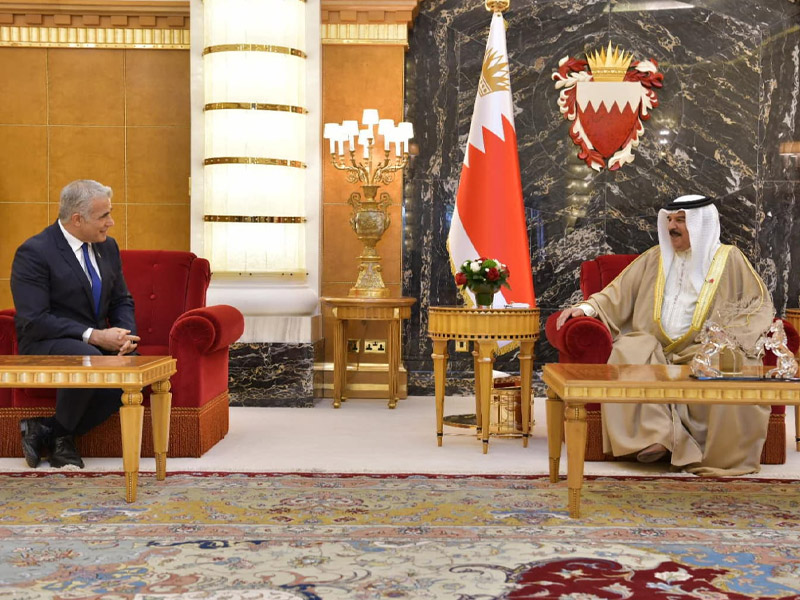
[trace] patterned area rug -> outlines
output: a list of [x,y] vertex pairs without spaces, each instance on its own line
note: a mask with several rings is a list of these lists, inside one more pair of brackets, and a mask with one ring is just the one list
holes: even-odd
[[172,474],[163,482],[143,476],[136,504],[124,503],[121,476],[106,473],[28,474],[0,474],[0,599],[218,599],[279,600],[404,598],[469,600],[550,598],[569,600],[620,599],[800,599],[800,485],[791,482],[740,479],[712,480],[697,478],[588,478],[583,488],[583,519],[571,520],[566,513],[566,483],[550,484],[546,477],[490,476]]

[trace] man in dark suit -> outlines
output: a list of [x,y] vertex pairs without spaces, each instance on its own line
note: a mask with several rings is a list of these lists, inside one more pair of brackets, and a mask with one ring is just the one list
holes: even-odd
[[[58,221],[26,241],[17,250],[12,266],[11,289],[16,310],[15,323],[20,354],[88,356],[106,354],[124,355],[135,351],[139,338],[135,333],[134,304],[123,277],[118,244],[106,232],[114,223],[111,214],[112,189],[93,180],[77,180],[65,186],[61,193]],[[57,392],[56,412],[53,417],[25,419],[20,422],[23,449],[28,466],[35,468],[45,455],[53,467],[73,465],[83,468],[84,464],[74,444],[74,436],[83,434],[101,423],[118,410],[121,403],[121,390],[95,389],[62,389]]]

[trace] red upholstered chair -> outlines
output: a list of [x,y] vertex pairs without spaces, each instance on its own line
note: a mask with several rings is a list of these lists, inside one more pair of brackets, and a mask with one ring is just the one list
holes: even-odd
[[[582,317],[569,319],[560,330],[556,330],[556,321],[560,311],[548,317],[545,330],[549,343],[559,351],[559,361],[566,363],[600,364],[607,362],[612,346],[612,337],[607,328],[596,318]],[[605,255],[581,264],[580,285],[584,299],[604,288],[639,255]],[[768,432],[761,458],[762,464],[783,464],[786,458],[785,406],[772,406]],[[586,404],[588,429],[587,437],[586,460],[602,460],[612,458],[603,454],[601,413],[599,404]],[[789,348],[795,353],[800,345],[800,337],[792,325],[784,320],[784,325],[787,335]],[[774,366],[777,359],[770,351],[764,358],[764,364]]]
[[[205,306],[210,270],[208,261],[189,252],[152,250],[122,250],[121,255],[125,278],[134,299],[137,327],[141,340],[138,350],[141,355],[170,355],[177,359],[177,372],[171,379],[172,405],[170,429],[169,457],[199,457],[225,436],[228,430],[228,348],[243,332],[244,318],[236,308],[227,305]],[[54,414],[55,390],[18,389],[0,390],[0,456],[22,456],[18,423],[21,418]],[[79,449],[84,456],[121,456],[120,419],[116,415],[78,440]],[[17,353],[13,309],[0,311],[0,354]],[[144,391],[146,408],[142,452],[143,456],[153,456],[149,406],[149,388]]]

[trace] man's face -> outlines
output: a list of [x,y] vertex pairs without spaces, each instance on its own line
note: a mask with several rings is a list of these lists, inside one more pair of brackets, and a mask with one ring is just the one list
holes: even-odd
[[681,252],[690,248],[690,240],[688,231],[686,225],[686,214],[683,210],[667,215],[668,223],[668,231],[670,236],[670,240],[673,248],[676,252]]
[[83,242],[96,243],[105,241],[107,237],[107,230],[114,225],[114,221],[111,215],[112,207],[110,199],[104,196],[92,198],[90,203],[89,216],[88,218],[78,214],[73,215],[71,221],[75,229],[74,235]]

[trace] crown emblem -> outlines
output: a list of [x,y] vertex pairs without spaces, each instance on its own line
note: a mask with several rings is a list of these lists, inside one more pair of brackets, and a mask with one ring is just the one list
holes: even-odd
[[586,54],[587,59],[593,78],[594,82],[619,82],[623,81],[632,60],[632,53],[627,54],[618,46],[612,51],[611,41],[609,42],[607,50],[605,48],[595,52]]
[[510,91],[510,79],[507,61],[502,61],[503,57],[492,48],[487,48],[484,58],[478,92],[480,96],[499,91]]

